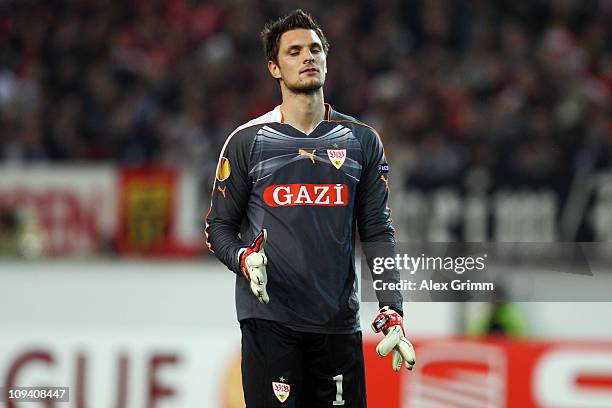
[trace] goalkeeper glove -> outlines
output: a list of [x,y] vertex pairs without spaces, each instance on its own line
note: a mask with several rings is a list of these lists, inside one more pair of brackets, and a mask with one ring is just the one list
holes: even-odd
[[408,370],[412,370],[416,359],[414,348],[410,342],[405,336],[402,318],[396,311],[385,305],[379,312],[372,324],[373,330],[377,333],[382,331],[385,337],[376,347],[377,353],[382,357],[386,356],[389,352],[392,352],[392,367],[395,372],[399,371],[403,362]]
[[263,247],[267,239],[267,230],[263,229],[255,238],[248,247],[240,249],[238,253],[241,273],[250,283],[250,288],[253,294],[256,296],[260,303],[267,304],[270,300],[266,289],[267,281],[267,273],[266,271],[267,259],[263,250]]

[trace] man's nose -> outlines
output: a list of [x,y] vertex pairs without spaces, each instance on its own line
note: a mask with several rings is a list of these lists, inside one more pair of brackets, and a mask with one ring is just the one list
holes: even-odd
[[309,50],[308,49],[305,53],[305,61],[314,61],[315,58],[313,53]]

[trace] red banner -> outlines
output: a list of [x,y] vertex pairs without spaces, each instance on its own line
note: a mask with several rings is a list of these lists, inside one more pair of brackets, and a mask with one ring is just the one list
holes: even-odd
[[115,170],[109,166],[32,166],[3,169],[0,179],[0,214],[9,214],[17,219],[18,227],[11,227],[20,230],[26,228],[31,232],[41,251],[32,255],[70,256],[75,254],[88,255],[100,252],[105,242],[114,235],[116,209]]
[[119,226],[116,240],[118,249],[124,253],[146,254],[163,253],[169,251],[173,244],[171,233],[174,225],[175,203],[177,184],[177,173],[174,169],[156,168],[127,168],[121,170],[119,181],[120,190],[119,197]]
[[399,374],[392,371],[390,358],[380,358],[375,352],[376,342],[371,339],[365,342],[367,384],[369,406],[413,408],[419,407],[488,408],[529,408],[533,407],[580,408],[612,407],[612,342],[529,342],[502,340],[483,341],[453,340],[433,340],[416,342],[417,363],[413,372],[403,369]]

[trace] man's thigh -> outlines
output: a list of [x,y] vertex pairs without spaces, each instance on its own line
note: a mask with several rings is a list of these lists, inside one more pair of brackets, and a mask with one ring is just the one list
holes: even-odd
[[304,390],[301,400],[303,407],[337,407],[366,408],[365,374],[361,332],[352,334],[339,335],[321,334],[306,334],[304,344]]
[[300,407],[297,401],[302,390],[303,375],[302,377],[303,361],[301,346],[301,335],[275,322],[257,319],[246,319],[241,322],[242,340],[242,375],[244,395],[247,408],[289,407],[294,408]]

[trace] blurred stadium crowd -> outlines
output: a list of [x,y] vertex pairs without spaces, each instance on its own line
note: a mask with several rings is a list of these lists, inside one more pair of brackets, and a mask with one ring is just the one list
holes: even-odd
[[[335,108],[374,125],[382,134],[395,166],[403,169],[411,185],[425,189],[458,182],[472,169],[488,169],[494,186],[520,184],[552,186],[563,193],[576,167],[604,168],[612,165],[612,0],[520,0],[334,1],[312,0],[298,3],[320,21],[331,43],[326,98]],[[236,126],[274,107],[280,100],[278,88],[268,76],[258,34],[265,22],[294,8],[297,4],[279,0],[241,1],[152,0],[112,1],[98,0],[12,1],[0,2],[0,156],[3,162],[112,161],[125,164],[170,163],[206,171],[212,165],[225,138]]]

